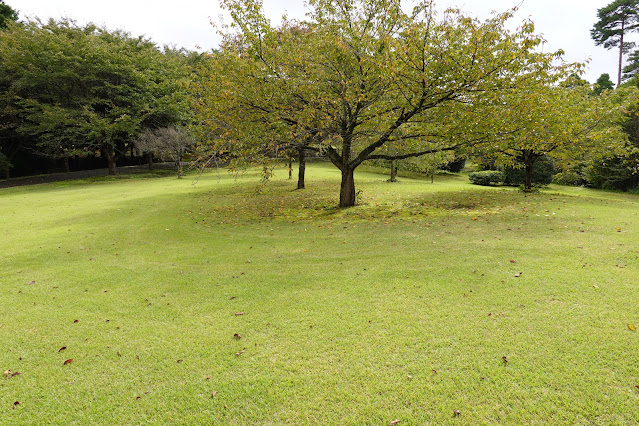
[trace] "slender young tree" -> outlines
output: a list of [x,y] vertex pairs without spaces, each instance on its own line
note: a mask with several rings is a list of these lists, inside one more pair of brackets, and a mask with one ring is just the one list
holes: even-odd
[[598,10],[598,20],[591,30],[591,36],[597,46],[602,45],[607,49],[619,47],[618,76],[617,86],[621,84],[622,73],[623,55],[628,52],[635,46],[635,42],[629,42],[624,38],[629,32],[636,31],[639,26],[639,0],[616,0],[606,6]]

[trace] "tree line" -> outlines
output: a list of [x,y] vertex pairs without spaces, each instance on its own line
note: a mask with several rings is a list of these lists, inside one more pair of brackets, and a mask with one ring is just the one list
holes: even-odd
[[68,171],[70,161],[100,157],[100,167],[107,166],[111,174],[116,173],[116,166],[124,157],[137,149],[136,142],[144,131],[188,125],[193,121],[187,89],[192,68],[201,55],[167,47],[161,49],[150,40],[118,30],[114,31],[93,24],[79,25],[71,19],[17,22],[17,13],[5,13],[0,32],[0,159],[0,172],[9,177],[13,166],[29,171],[38,171],[37,165],[64,162]]

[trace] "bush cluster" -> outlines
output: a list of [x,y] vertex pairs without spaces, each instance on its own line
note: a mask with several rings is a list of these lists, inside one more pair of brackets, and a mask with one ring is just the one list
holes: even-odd
[[476,185],[488,186],[492,186],[500,184],[504,181],[504,173],[500,171],[494,170],[486,170],[484,171],[474,172],[469,174],[469,178],[471,182]]

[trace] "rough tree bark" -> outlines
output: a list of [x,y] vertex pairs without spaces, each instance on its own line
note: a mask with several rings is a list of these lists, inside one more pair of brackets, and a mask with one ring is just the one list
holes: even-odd
[[109,171],[109,175],[116,175],[117,173],[116,161],[115,150],[113,146],[108,144],[104,144],[101,148],[101,152],[107,163],[107,166]]
[[355,205],[356,197],[354,178],[354,168],[348,168],[343,170],[342,171],[342,176],[340,192],[340,200],[339,207],[343,208],[346,207],[351,207]]

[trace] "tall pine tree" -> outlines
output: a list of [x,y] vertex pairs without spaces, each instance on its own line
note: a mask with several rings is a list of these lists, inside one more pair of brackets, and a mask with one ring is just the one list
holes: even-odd
[[598,10],[598,16],[599,20],[595,23],[591,32],[591,36],[596,45],[603,45],[607,50],[619,46],[618,80],[617,85],[621,85],[623,55],[635,46],[635,43],[625,41],[624,39],[627,33],[639,29],[639,0],[615,0],[607,6]]

